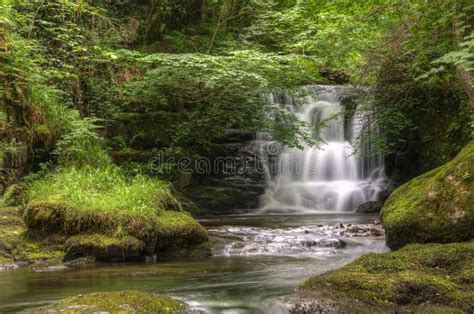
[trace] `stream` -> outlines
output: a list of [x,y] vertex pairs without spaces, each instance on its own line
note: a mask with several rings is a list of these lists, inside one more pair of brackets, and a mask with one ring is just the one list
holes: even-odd
[[[354,214],[358,205],[371,201],[378,201],[385,185],[385,178],[382,155],[366,156],[362,151],[355,155],[353,143],[363,132],[378,132],[372,123],[364,119],[363,111],[356,110],[353,118],[345,117],[341,102],[344,95],[354,91],[350,88],[337,86],[310,86],[304,88],[315,91],[317,97],[308,97],[302,105],[287,96],[275,94],[269,96],[271,103],[292,112],[296,118],[315,128],[325,121],[327,127],[324,131],[308,134],[314,139],[322,139],[320,150],[307,145],[300,149],[284,148],[276,155],[276,161],[265,166],[266,191],[263,197],[263,207],[253,215],[202,219],[201,223],[208,229],[213,248],[213,258],[199,260],[161,261],[156,263],[128,264],[104,264],[71,268],[59,271],[35,272],[29,268],[0,272],[0,312],[17,311],[30,307],[46,305],[69,296],[100,291],[136,290],[169,295],[182,300],[196,313],[289,313],[290,299],[296,287],[310,277],[344,265],[367,252],[387,252],[382,225],[374,223],[378,215]],[[258,138],[263,156],[272,142],[261,133]]]
[[170,295],[186,302],[195,313],[288,313],[290,306],[287,302],[296,287],[311,276],[342,266],[367,252],[383,252],[388,251],[380,225],[371,225],[378,216],[347,213],[331,213],[333,214],[300,215],[233,216],[205,219],[200,222],[209,230],[214,249],[214,256],[208,259],[197,260],[164,261],[146,264],[105,264],[72,268],[60,271],[38,272],[25,268],[0,272],[0,313],[18,311],[26,308],[50,304],[68,296],[100,291],[137,290]]

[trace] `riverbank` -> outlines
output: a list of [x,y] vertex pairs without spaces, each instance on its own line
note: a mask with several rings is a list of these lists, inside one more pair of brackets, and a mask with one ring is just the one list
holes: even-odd
[[298,287],[293,312],[298,313],[328,312],[333,313],[355,312],[359,313],[380,312],[451,313],[472,313],[474,309],[474,241],[468,243],[409,245],[398,251],[381,254],[368,254],[343,267],[312,278],[308,280]]

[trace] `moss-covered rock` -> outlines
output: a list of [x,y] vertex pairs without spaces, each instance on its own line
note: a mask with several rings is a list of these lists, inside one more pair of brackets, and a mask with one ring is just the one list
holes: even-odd
[[22,218],[23,209],[20,207],[7,207],[5,208],[0,208],[0,264],[7,264],[11,265],[15,264],[26,264],[36,266],[41,266],[56,265],[62,262],[64,255],[62,248],[64,237],[52,233],[47,239],[42,238],[38,239],[33,235],[28,233]]
[[50,306],[25,310],[23,313],[79,313],[161,313],[167,314],[176,313],[184,313],[187,307],[184,303],[166,296],[162,296],[136,291],[121,291],[119,292],[102,292],[87,294],[69,298],[62,300],[57,303]]
[[178,212],[168,211],[159,216],[159,232],[156,244],[156,251],[158,255],[158,258],[178,258],[187,257],[196,258],[207,257],[211,255],[211,249],[207,232],[201,225],[188,214],[184,212]]
[[25,226],[21,218],[21,209],[18,207],[7,207],[5,208],[0,208],[0,256],[4,262],[6,261],[10,261],[11,253],[19,242],[21,241],[21,236],[25,230]]
[[62,202],[43,202],[31,201],[25,209],[24,219],[29,230],[39,235],[48,235],[54,233],[62,233],[66,235],[75,235],[83,233],[101,233],[107,235],[113,236],[118,233],[125,233],[141,239],[152,237],[156,234],[156,215],[145,215],[139,216],[123,211],[106,211],[94,210],[82,211]]
[[398,312],[441,313],[474,312],[474,242],[450,244],[415,244],[409,245],[398,251],[381,254],[368,254],[343,267],[309,279],[299,287],[294,312],[299,313],[341,312],[362,313]]
[[474,141],[469,144],[451,161],[444,165],[418,177],[401,186],[392,193],[382,209],[381,218],[386,230],[387,244],[391,249],[397,249],[409,243],[417,243],[438,242],[443,243],[463,241],[474,238]]
[[72,260],[84,257],[94,257],[97,261],[106,262],[113,262],[136,261],[142,259],[143,253],[145,246],[144,242],[137,239],[131,236],[126,236],[119,238],[110,237],[99,234],[88,235],[82,234],[83,235],[74,236],[67,239],[64,245],[65,255],[65,260]]
[[174,199],[163,200],[169,210],[150,215],[137,216],[121,212],[80,211],[62,204],[33,202],[28,206],[24,216],[26,223],[32,234],[45,239],[55,234],[60,234],[67,238],[64,247],[66,260],[89,256],[94,257],[99,261],[123,261],[138,260],[156,254],[158,258],[164,258],[205,257],[210,256],[211,252],[207,231],[194,219],[188,214],[181,210],[180,204]]

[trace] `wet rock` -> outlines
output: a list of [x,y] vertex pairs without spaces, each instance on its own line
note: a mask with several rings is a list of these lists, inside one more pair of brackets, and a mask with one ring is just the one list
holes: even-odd
[[[213,166],[212,172],[204,174],[194,174],[192,180],[191,184],[181,191],[184,197],[193,202],[196,206],[185,207],[185,210],[192,212],[199,215],[220,215],[240,213],[247,213],[260,206],[260,199],[265,190],[265,181],[263,169],[258,153],[259,149],[259,145],[257,141],[246,141],[249,139],[244,137],[242,142],[228,142],[220,144],[214,156],[208,158]],[[204,212],[197,211],[195,207],[204,209]]]
[[69,266],[81,266],[83,265],[92,264],[96,262],[96,260],[94,257],[90,256],[85,256],[87,257],[83,257],[71,260],[64,263],[64,265]]
[[382,226],[380,224],[378,225],[372,225],[368,224],[370,225],[356,225],[349,227],[345,230],[345,235],[351,237],[379,237],[384,235],[384,231]]
[[323,247],[327,247],[342,248],[346,246],[346,242],[343,241],[338,239],[324,239],[326,240],[321,240],[319,245]]
[[350,80],[350,75],[344,71],[342,70],[322,69],[319,72],[321,76],[327,79],[332,82],[336,83],[337,84],[345,84],[349,82]]
[[19,268],[19,267],[20,266],[15,263],[9,263],[7,264],[0,264],[0,271],[11,270],[13,270]]
[[383,206],[383,202],[381,201],[372,201],[361,204],[357,207],[356,212],[357,213],[375,213],[379,212],[382,208]]
[[70,268],[65,265],[52,265],[54,266],[38,267],[32,267],[32,270],[36,272],[54,272],[67,270]]

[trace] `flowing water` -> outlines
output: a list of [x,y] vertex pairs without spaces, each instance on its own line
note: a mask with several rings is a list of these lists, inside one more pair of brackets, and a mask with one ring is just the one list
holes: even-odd
[[[344,108],[341,103],[342,98],[355,91],[351,88],[342,86],[310,86],[304,88],[309,92],[314,92],[315,96],[307,96],[302,104],[297,103],[287,95],[275,94],[270,95],[270,102],[276,105],[281,106],[292,113],[297,119],[311,126],[310,135],[312,139],[322,141],[320,148],[307,145],[302,149],[296,148],[284,148],[277,156],[277,160],[267,174],[267,189],[263,199],[263,205],[262,213],[279,213],[283,211],[301,213],[311,213],[332,211],[341,212],[348,212],[353,211],[362,203],[378,200],[380,192],[383,191],[385,179],[382,155],[367,155],[369,148],[366,143],[356,154],[355,143],[371,132],[377,132],[375,125],[368,119],[368,115],[360,109],[356,109],[351,118],[344,115]],[[264,148],[273,143],[264,141]]]
[[351,233],[339,224],[343,223],[347,227],[348,223],[366,228],[365,224],[370,223],[377,217],[352,214],[324,214],[311,216],[305,215],[281,216],[242,216],[213,219],[203,221],[212,238],[215,256],[204,260],[168,261],[151,264],[119,264],[82,267],[53,272],[35,272],[27,268],[0,272],[0,312],[16,311],[29,307],[49,304],[65,297],[99,291],[127,290],[131,289],[165,294],[185,300],[196,312],[209,313],[288,313],[287,303],[296,286],[311,276],[344,265],[359,256],[369,252],[382,252],[386,250],[383,236],[361,236]]
[[[313,130],[311,136],[323,140],[322,149],[307,147],[300,149],[285,148],[278,154],[275,171],[267,170],[267,190],[264,196],[264,206],[260,211],[261,215],[225,217],[201,221],[208,229],[214,247],[214,257],[201,260],[169,261],[147,264],[128,264],[83,266],[52,272],[36,272],[28,268],[0,272],[0,312],[18,311],[25,308],[49,304],[65,297],[99,291],[138,290],[169,295],[186,301],[195,312],[212,313],[288,313],[290,297],[296,287],[309,277],[339,267],[368,252],[383,252],[387,250],[381,225],[370,225],[377,216],[351,214],[360,203],[378,199],[378,194],[383,188],[383,163],[380,156],[363,157],[354,153],[353,141],[363,132],[374,130],[363,111],[357,109],[350,122],[342,114],[341,96],[351,90],[343,87],[308,87],[317,91],[317,97],[308,97],[305,105],[299,105],[287,96],[272,95],[272,102],[286,107],[299,119],[315,127],[325,120],[327,128]],[[281,215],[285,212],[296,212],[300,215]],[[262,148],[271,143],[264,140]],[[280,215],[267,215],[274,212]]]

